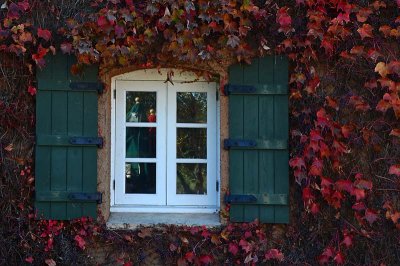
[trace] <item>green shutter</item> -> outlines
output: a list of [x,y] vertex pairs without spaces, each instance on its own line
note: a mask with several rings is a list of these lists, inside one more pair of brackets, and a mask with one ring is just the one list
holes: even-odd
[[[97,142],[102,140],[98,138],[97,119],[97,91],[89,86],[98,85],[98,70],[96,66],[87,67],[81,75],[73,76],[70,72],[71,66],[76,60],[74,56],[63,55],[47,56],[45,69],[37,71],[38,92],[36,98],[36,146],[35,169],[36,173],[35,190],[35,203],[37,218],[65,220],[85,216],[96,217],[97,202],[100,196],[97,192]],[[91,143],[82,143],[82,137],[90,137]]]
[[258,219],[262,222],[271,223],[289,223],[288,193],[289,189],[288,164],[288,137],[289,133],[288,110],[288,62],[286,57],[272,56],[253,60],[251,65],[245,66],[237,64],[229,68],[229,83],[225,88],[225,94],[229,95],[229,139],[223,142],[229,153],[230,194],[225,198],[227,202],[231,203],[230,218],[232,222],[248,222]]

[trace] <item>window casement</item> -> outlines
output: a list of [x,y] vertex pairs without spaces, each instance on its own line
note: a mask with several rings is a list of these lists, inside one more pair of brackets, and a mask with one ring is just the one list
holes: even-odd
[[[174,84],[165,82],[165,75],[160,75],[157,69],[135,71],[112,77],[104,76],[111,88],[103,93],[98,74],[98,66],[89,66],[78,76],[71,75],[70,68],[77,61],[74,56],[58,54],[46,57],[47,67],[37,71],[35,169],[35,207],[38,218],[65,220],[86,216],[97,217],[98,203],[106,217],[112,212],[214,213],[218,211],[220,199],[230,205],[230,221],[239,222],[259,221],[270,223],[289,223],[289,158],[288,135],[289,130],[288,59],[283,56],[271,56],[253,59],[251,65],[236,64],[229,67],[229,79],[220,102],[216,101],[217,84],[197,80],[194,75],[180,74],[173,80]],[[224,194],[219,195],[219,173],[222,177]],[[161,73],[166,73],[166,69],[161,69]],[[225,150],[220,150],[222,142]]]
[[189,207],[199,210],[216,210],[218,197],[216,188],[217,176],[217,128],[216,83],[200,82],[184,82],[174,81],[174,85],[170,83],[154,80],[131,80],[115,79],[115,119],[114,158],[114,177],[115,187],[112,211],[140,211],[144,212],[171,211],[183,206],[187,212]]

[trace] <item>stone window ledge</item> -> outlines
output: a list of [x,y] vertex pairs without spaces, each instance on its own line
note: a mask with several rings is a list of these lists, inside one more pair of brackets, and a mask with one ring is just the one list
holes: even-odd
[[112,212],[108,220],[107,224],[107,228],[117,230],[132,230],[144,226],[174,225],[181,226],[197,226],[216,227],[221,226],[219,214],[217,213],[143,213],[121,212]]

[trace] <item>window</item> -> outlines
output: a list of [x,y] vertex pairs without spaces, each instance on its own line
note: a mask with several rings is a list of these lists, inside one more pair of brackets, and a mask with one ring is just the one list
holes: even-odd
[[[221,197],[230,205],[230,220],[235,222],[252,221],[257,218],[262,222],[275,223],[288,223],[289,219],[288,114],[288,59],[282,56],[271,56],[254,59],[250,65],[235,64],[229,68],[229,81],[220,102],[216,100],[216,83],[194,82],[194,76],[178,74],[174,81],[175,85],[165,82],[165,70],[160,70],[164,75],[159,75],[156,69],[135,71],[110,78],[111,73],[103,77],[113,89],[102,92],[102,85],[98,82],[98,66],[90,66],[79,76],[71,76],[69,69],[76,60],[74,56],[58,55],[48,57],[48,67],[37,71],[38,90],[36,104],[35,204],[38,217],[61,220],[87,216],[96,217],[98,205],[106,218],[113,212],[216,212]],[[223,188],[229,190],[229,194],[218,195],[218,182],[219,169],[223,180]],[[220,142],[224,143],[224,150],[220,150]]]
[[115,187],[114,200],[115,206],[122,206],[127,210],[141,206],[164,208],[181,206],[202,207],[217,207],[217,158],[216,83],[199,82],[185,83],[175,82],[175,85],[161,81],[148,81],[116,80],[115,115],[115,143],[114,173]]

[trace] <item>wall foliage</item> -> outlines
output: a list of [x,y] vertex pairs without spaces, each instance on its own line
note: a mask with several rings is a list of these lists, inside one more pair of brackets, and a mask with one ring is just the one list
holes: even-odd
[[[203,264],[221,262],[229,256],[229,263],[253,263],[273,259],[289,263],[352,264],[396,265],[400,260],[400,145],[400,63],[399,59],[400,21],[400,1],[335,0],[251,1],[160,0],[144,1],[120,0],[69,1],[7,0],[0,6],[0,49],[3,57],[0,64],[1,75],[0,108],[0,164],[1,168],[0,191],[0,263],[44,263],[53,265],[80,261],[79,252],[91,238],[108,243],[122,241],[129,246],[141,239],[140,234],[114,236],[86,219],[66,223],[51,221],[35,221],[31,203],[33,187],[32,154],[34,123],[35,67],[45,68],[45,55],[51,53],[75,53],[80,61],[70,70],[77,74],[84,65],[99,63],[102,71],[135,64],[144,67],[156,67],[174,62],[190,65],[224,64],[228,58],[247,63],[252,57],[270,54],[286,54],[291,60],[290,95],[291,105],[291,161],[292,177],[291,223],[278,239],[271,236],[266,237],[274,246],[255,250],[261,240],[258,235],[266,231],[263,225],[246,225],[238,230],[250,233],[225,238],[226,229],[204,236],[200,229],[190,235],[199,237],[199,241],[170,240],[166,247],[159,247],[182,265],[188,263]],[[204,243],[202,247],[223,247],[220,257],[213,255],[210,248],[208,254],[198,251],[196,243]],[[211,68],[202,68],[202,75],[212,77],[216,71]],[[63,242],[76,243],[68,249],[56,249]],[[121,264],[141,261],[140,260],[121,260]],[[220,73],[222,86],[226,78],[225,73]]]

